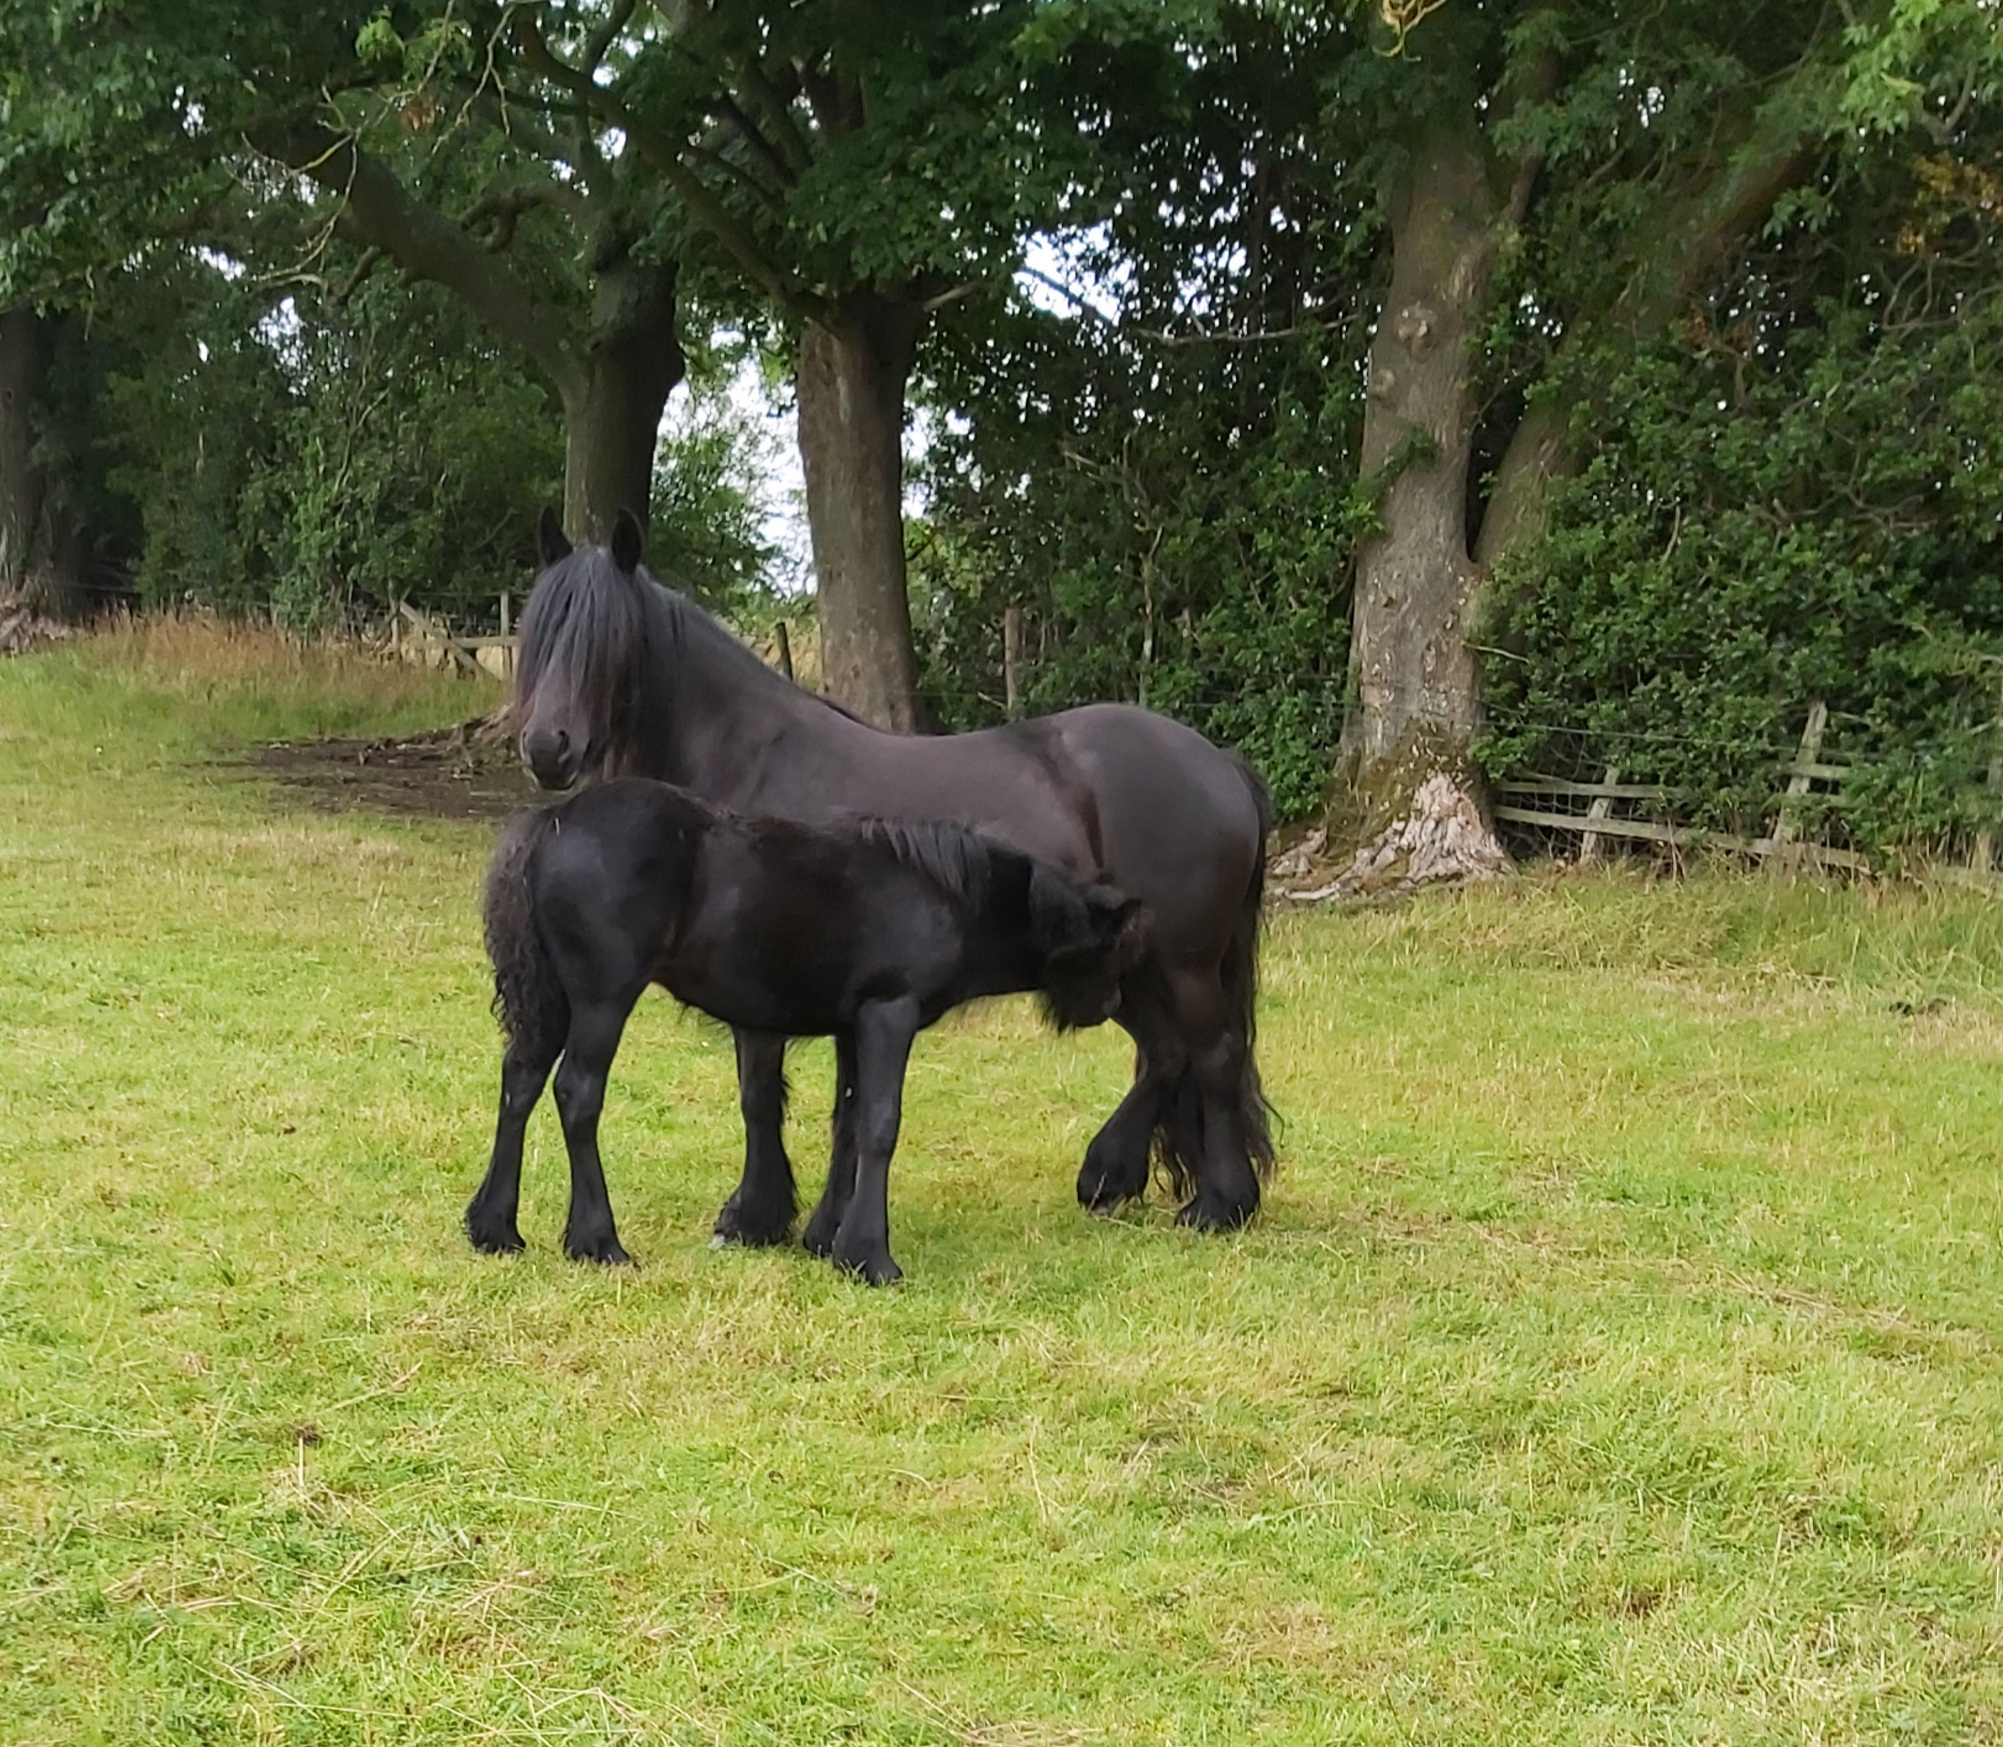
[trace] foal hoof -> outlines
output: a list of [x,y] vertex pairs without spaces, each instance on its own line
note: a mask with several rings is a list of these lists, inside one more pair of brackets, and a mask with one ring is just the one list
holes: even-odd
[[1257,1200],[1243,1204],[1211,1199],[1201,1194],[1180,1208],[1176,1216],[1176,1223],[1194,1230],[1206,1232],[1226,1232],[1242,1228],[1257,1210]]
[[525,1243],[514,1223],[490,1220],[469,1209],[464,1223],[467,1235],[474,1248],[482,1253],[495,1255],[520,1252],[525,1249]]
[[632,1265],[633,1259],[623,1248],[615,1234],[608,1232],[601,1236],[585,1239],[574,1239],[567,1233],[565,1239],[565,1252],[573,1260],[620,1266]]

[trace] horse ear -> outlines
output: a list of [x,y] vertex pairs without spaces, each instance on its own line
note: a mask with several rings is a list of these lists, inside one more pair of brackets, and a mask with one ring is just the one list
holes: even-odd
[[623,573],[630,575],[636,571],[643,555],[644,533],[638,520],[630,509],[621,508],[616,517],[610,538],[610,552],[616,567]]
[[564,534],[560,523],[554,511],[546,504],[540,514],[537,531],[539,555],[545,567],[551,566],[572,554],[573,547]]

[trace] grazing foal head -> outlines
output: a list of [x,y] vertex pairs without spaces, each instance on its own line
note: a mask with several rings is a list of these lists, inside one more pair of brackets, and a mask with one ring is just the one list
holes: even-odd
[[547,508],[538,527],[543,565],[519,623],[514,704],[519,753],[542,789],[565,791],[586,775],[617,772],[624,752],[642,738],[640,716],[651,688],[647,668],[666,620],[651,596],[658,594],[640,566],[643,535],[630,511],[620,510],[608,546],[573,548]]
[[1140,963],[1147,950],[1151,918],[1140,902],[1107,885],[1077,885],[1041,864],[1034,864],[1028,891],[1032,935],[1043,966],[1039,998],[1047,1018],[1059,1030],[1087,1028],[1111,1018],[1120,1008],[1122,978]]

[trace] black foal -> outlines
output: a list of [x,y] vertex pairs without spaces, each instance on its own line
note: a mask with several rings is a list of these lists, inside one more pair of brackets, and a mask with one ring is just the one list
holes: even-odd
[[[887,1171],[898,1133],[904,1072],[913,1037],[953,1007],[979,996],[1035,990],[1060,1028],[1099,1023],[1118,1008],[1120,978],[1145,951],[1145,918],[1134,901],[953,825],[866,820],[830,827],[728,813],[664,782],[619,778],[519,818],[502,837],[487,878],[484,925],[506,1044],[494,1154],[465,1217],[473,1244],[490,1253],[522,1248],[517,1219],[524,1127],[556,1063],[555,1094],[573,1174],[565,1247],[572,1257],[624,1263],[598,1153],[597,1130],[608,1072],[630,1012],[649,982],[745,1033],[776,1037],[833,1035],[838,1057],[834,1156],[826,1189],[804,1233],[805,1246],[878,1284],[900,1277],[887,1242]],[[757,1210],[783,1231],[795,1208]]]

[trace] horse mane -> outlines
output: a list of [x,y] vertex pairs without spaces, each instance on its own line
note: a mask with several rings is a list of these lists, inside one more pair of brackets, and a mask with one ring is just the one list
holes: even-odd
[[671,650],[682,641],[686,606],[679,595],[655,584],[643,569],[636,577],[620,570],[604,547],[579,546],[544,573],[524,612],[518,631],[516,689],[518,707],[525,706],[549,672],[563,672],[572,688],[574,706],[593,712],[595,736],[609,742],[628,739],[638,724],[633,720],[643,689],[635,680],[640,667],[653,655]]
[[932,882],[948,895],[978,913],[986,902],[997,847],[967,827],[939,820],[898,820],[864,816],[853,821],[862,840],[887,851],[899,862]]

